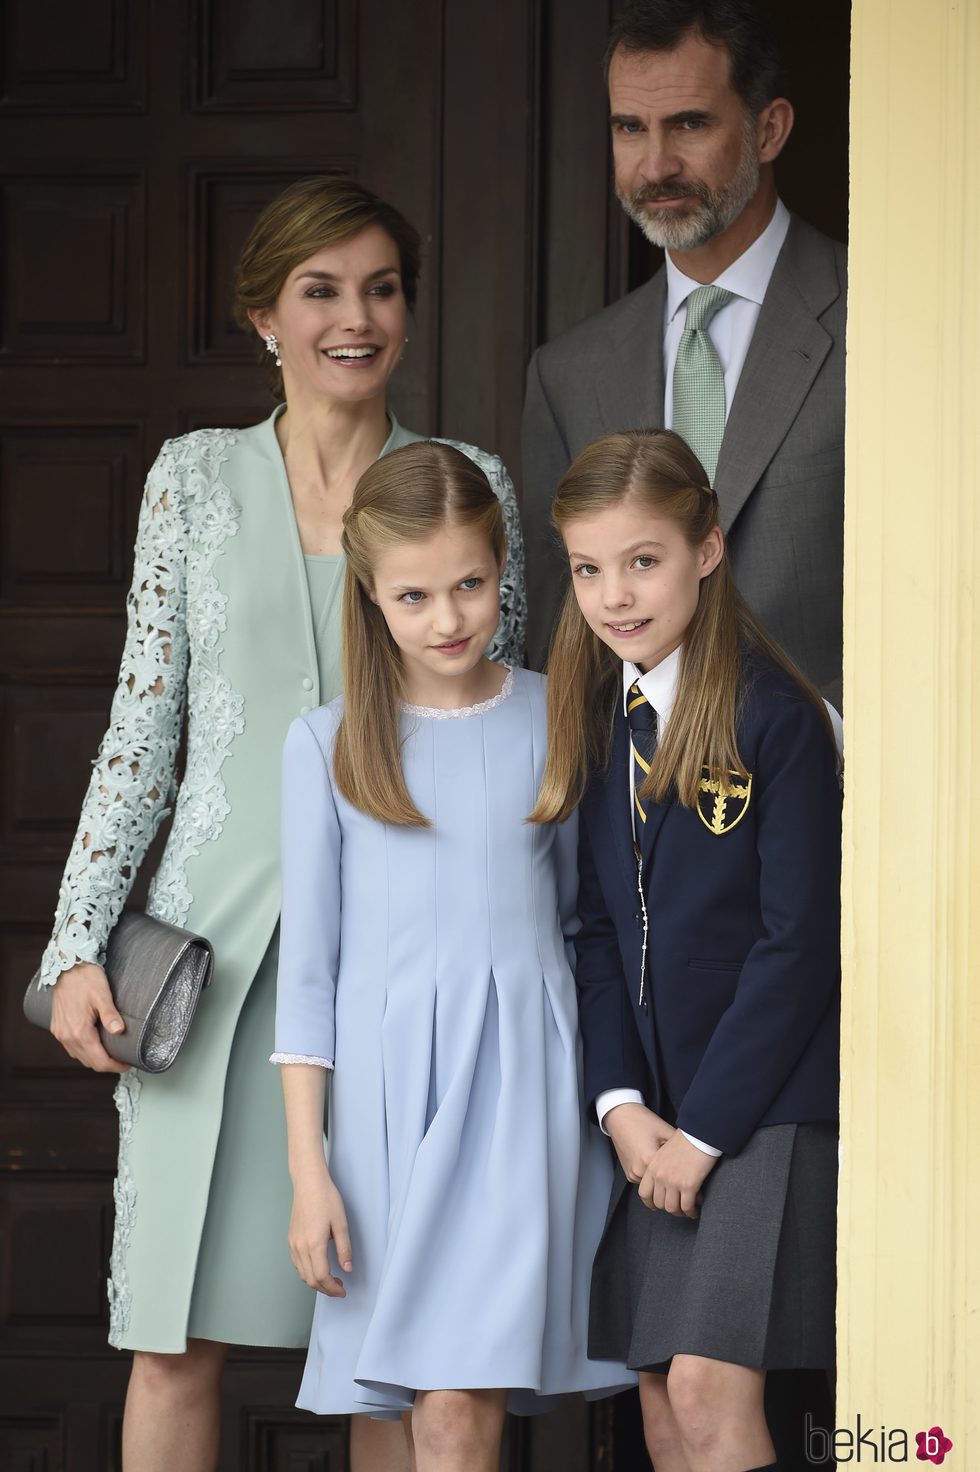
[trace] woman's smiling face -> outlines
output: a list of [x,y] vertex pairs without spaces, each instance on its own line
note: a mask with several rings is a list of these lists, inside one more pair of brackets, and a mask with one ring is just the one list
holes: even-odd
[[407,321],[407,306],[402,285],[398,247],[392,238],[380,225],[371,225],[339,244],[324,247],[295,268],[287,278],[273,308],[249,313],[260,334],[276,334],[287,401],[299,395],[356,402],[382,395],[404,348]]

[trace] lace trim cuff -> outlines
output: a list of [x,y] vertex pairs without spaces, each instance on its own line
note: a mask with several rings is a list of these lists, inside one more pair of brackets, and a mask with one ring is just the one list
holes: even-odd
[[269,1060],[272,1064],[302,1064],[321,1067],[331,1071],[335,1068],[333,1060],[318,1056],[281,1052],[273,1052]]
[[57,933],[49,943],[44,952],[40,969],[39,986],[53,986],[59,979],[62,973],[81,963],[101,965],[103,957],[102,951],[94,937],[86,936],[85,940],[72,941],[62,933]]

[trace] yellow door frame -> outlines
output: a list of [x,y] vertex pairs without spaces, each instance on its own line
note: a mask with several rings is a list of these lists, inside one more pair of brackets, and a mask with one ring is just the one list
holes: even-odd
[[[940,1426],[953,1443],[946,1465],[953,1472],[980,1466],[980,813],[980,89],[980,0],[854,0],[852,22],[850,265],[845,571],[845,702],[847,755],[844,856],[842,1157],[838,1322],[838,1428],[853,1435],[858,1417],[877,1437],[904,1428],[917,1466],[915,1433]],[[855,1444],[840,1440],[841,1462],[857,1461]]]

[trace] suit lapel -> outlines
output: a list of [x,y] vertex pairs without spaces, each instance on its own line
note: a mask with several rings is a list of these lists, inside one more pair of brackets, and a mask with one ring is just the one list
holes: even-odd
[[595,369],[595,391],[603,434],[629,429],[662,427],[664,406],[663,321],[666,287],[666,273],[662,267],[646,286],[633,293],[630,299],[631,310],[617,328],[612,329],[607,357]]
[[841,293],[832,246],[808,226],[794,217],[765,296],[726,426],[715,479],[723,528],[727,533],[774,456],[801,407],[832,345],[832,339],[816,318]]

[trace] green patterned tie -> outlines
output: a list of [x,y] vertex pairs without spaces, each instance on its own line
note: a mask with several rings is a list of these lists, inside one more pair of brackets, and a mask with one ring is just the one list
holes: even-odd
[[725,394],[724,375],[718,355],[707,330],[712,317],[732,298],[733,293],[716,286],[701,286],[691,293],[686,303],[686,324],[679,343],[673,377],[673,429],[684,438],[701,461],[709,481],[713,486],[718,458],[725,427]]

